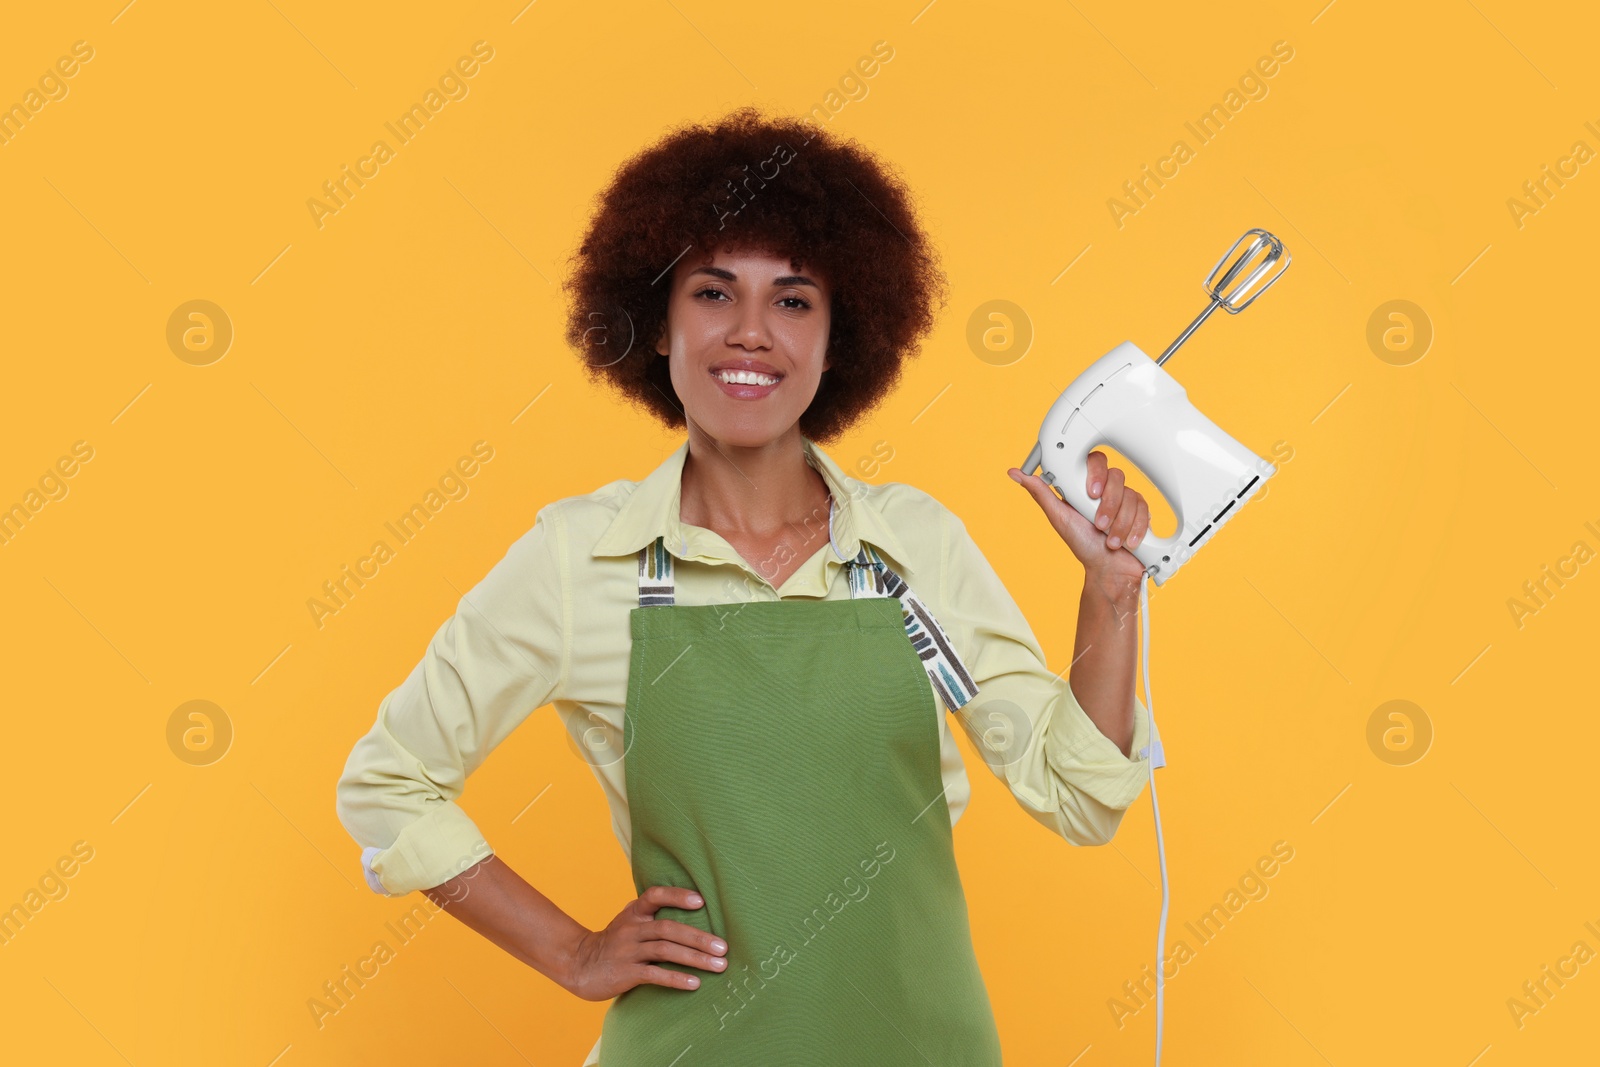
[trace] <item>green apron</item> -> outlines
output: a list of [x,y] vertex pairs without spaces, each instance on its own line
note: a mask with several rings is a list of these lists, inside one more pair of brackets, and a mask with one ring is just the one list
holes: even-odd
[[605,1015],[600,1046],[601,1067],[779,1067],[783,1065],[993,1067],[1002,1063],[998,1033],[972,945],[941,773],[937,693],[949,708],[967,703],[977,690],[940,626],[894,572],[867,546],[846,567],[852,599],[676,606],[671,557],[660,539],[640,552],[640,606],[629,613],[632,642],[623,738],[632,835],[632,873],[638,893],[655,884],[693,888],[706,900],[702,909],[662,908],[656,915],[715,933],[730,945],[722,974],[667,962],[660,966],[700,976],[695,991],[644,984],[620,994]]

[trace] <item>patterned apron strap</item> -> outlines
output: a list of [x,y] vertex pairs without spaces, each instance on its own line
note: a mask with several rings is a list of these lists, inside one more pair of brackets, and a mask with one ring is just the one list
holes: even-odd
[[[851,598],[876,597],[894,597],[899,600],[906,633],[937,693],[950,711],[959,710],[977,694],[978,688],[945,632],[929,610],[904,581],[870,546],[862,544],[857,556],[846,568]],[[663,536],[638,553],[638,601],[640,606],[675,605],[674,557],[665,549]]]
[[851,598],[895,596],[899,601],[906,632],[932,683],[947,708],[953,712],[965,705],[977,694],[978,688],[945,632],[929,610],[904,581],[870,546],[863,543],[856,558],[848,565]]
[[664,548],[664,537],[658,537],[654,542],[640,550],[638,557],[638,597],[640,606],[675,605],[675,590],[674,557]]

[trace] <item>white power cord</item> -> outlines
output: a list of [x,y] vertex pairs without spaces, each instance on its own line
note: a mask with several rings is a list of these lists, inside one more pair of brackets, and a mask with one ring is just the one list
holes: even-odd
[[1150,719],[1150,742],[1139,754],[1150,758],[1150,786],[1160,869],[1162,898],[1158,934],[1158,947],[1156,961],[1156,1038],[1155,1047],[1156,1067],[1160,1065],[1162,1041],[1164,998],[1164,947],[1168,916],[1169,892],[1167,868],[1159,807],[1157,800],[1154,770],[1165,765],[1164,753],[1157,730],[1151,694],[1149,657],[1150,645],[1150,629],[1148,605],[1148,580],[1140,578],[1140,609],[1142,638],[1141,661],[1145,705]]

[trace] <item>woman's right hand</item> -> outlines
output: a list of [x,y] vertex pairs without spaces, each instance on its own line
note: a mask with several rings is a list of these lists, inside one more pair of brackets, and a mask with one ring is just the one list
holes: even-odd
[[656,910],[666,906],[692,911],[703,906],[703,897],[689,888],[650,886],[641,896],[629,902],[604,930],[587,932],[579,938],[565,985],[569,991],[586,1000],[608,1000],[642,983],[692,991],[700,985],[700,977],[654,965],[659,960],[719,972],[726,968],[727,943],[711,934],[680,922],[655,919]]

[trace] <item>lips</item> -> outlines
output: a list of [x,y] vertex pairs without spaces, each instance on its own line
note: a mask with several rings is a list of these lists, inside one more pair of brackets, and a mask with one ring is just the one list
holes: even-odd
[[769,395],[778,388],[780,383],[775,383],[768,385],[761,385],[725,382],[719,378],[715,378],[716,384],[727,395],[736,399],[749,400],[759,399]]
[[735,370],[752,371],[772,377],[783,377],[782,372],[774,366],[759,360],[742,357],[738,358],[721,360],[710,365],[708,370],[714,374],[726,370]]
[[708,371],[725,394],[738,399],[757,399],[767,396],[779,386],[784,376],[773,366],[757,360],[738,359],[721,361],[711,366]]

